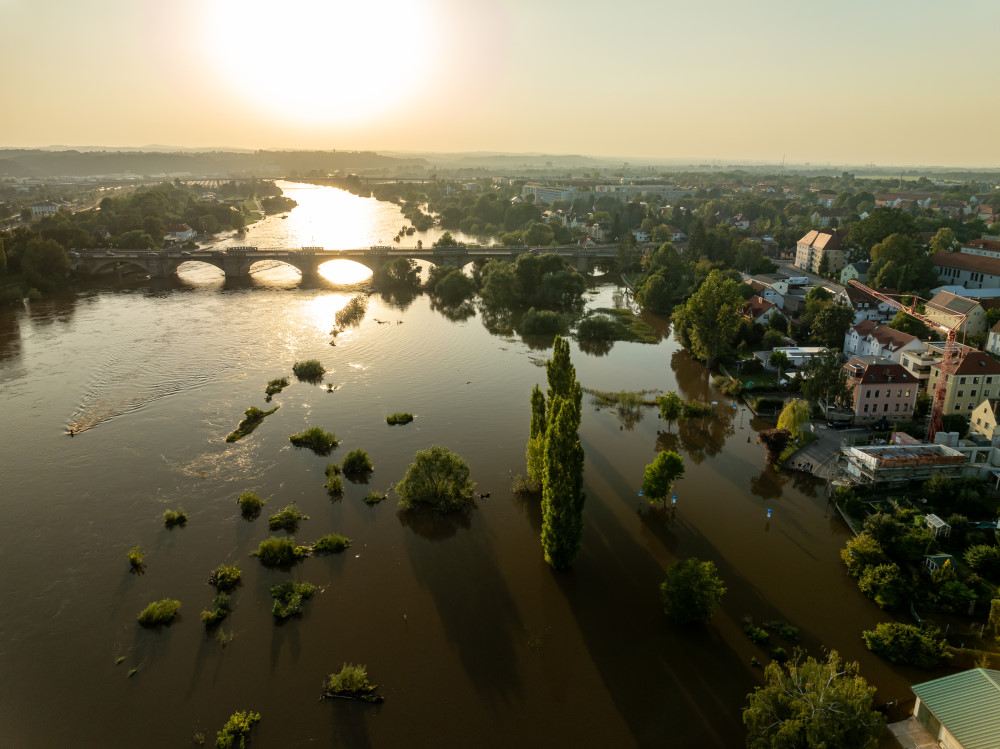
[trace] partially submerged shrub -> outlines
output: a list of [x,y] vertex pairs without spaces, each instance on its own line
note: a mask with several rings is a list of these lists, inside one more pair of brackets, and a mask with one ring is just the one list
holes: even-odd
[[256,555],[264,566],[269,567],[287,566],[299,561],[308,555],[308,551],[305,547],[295,546],[293,537],[270,537],[260,542],[258,549],[252,555]]
[[330,462],[326,465],[325,470],[325,474],[328,478],[334,476],[339,475],[341,472],[340,466],[335,463]]
[[952,657],[947,644],[936,629],[922,629],[914,625],[891,622],[877,624],[874,630],[863,631],[862,635],[869,650],[897,665],[911,665],[920,668],[936,668]]
[[325,432],[321,427],[312,427],[300,433],[289,436],[289,441],[297,447],[308,447],[318,454],[323,455],[329,454],[339,443],[334,433]]
[[208,579],[208,583],[220,591],[227,592],[235,588],[241,579],[241,571],[236,565],[230,566],[220,566],[213,570]]
[[383,698],[375,693],[378,685],[371,683],[367,676],[366,666],[344,663],[339,673],[329,675],[324,683],[323,697],[337,697],[358,699],[370,702],[382,702]]
[[335,498],[343,496],[344,490],[342,480],[339,475],[333,475],[328,478],[325,486],[330,497]]
[[275,408],[265,411],[252,406],[245,411],[245,417],[238,425],[236,429],[226,437],[226,442],[234,442],[251,433],[261,424],[265,417],[274,413],[280,406],[276,406]]
[[254,724],[260,721],[262,715],[248,711],[239,711],[232,714],[225,725],[217,734],[216,749],[233,749],[237,746],[241,749],[245,747],[247,738]]
[[475,488],[475,484],[470,479],[470,470],[468,465],[459,455],[441,446],[434,446],[429,449],[417,452],[413,463],[409,466],[403,480],[395,487],[400,499],[400,506],[406,509],[422,506],[428,506],[440,512],[451,512],[466,506]]
[[262,500],[257,493],[251,490],[245,490],[239,497],[237,501],[240,506],[243,516],[249,519],[253,519],[260,515],[261,509],[267,500]]
[[127,556],[132,570],[137,570],[142,568],[145,555],[145,552],[138,545],[129,550]]
[[282,377],[282,378],[270,380],[265,389],[266,401],[270,402],[273,395],[279,393],[290,384],[287,378]]
[[270,530],[275,530],[282,529],[288,531],[293,531],[297,528],[298,522],[302,519],[308,519],[309,516],[302,514],[295,503],[287,506],[275,514],[269,517],[269,526]]
[[370,490],[363,500],[367,505],[375,505],[388,498],[388,492],[383,493],[377,492],[374,490]]
[[179,525],[185,524],[189,517],[181,507],[176,512],[172,510],[166,510],[163,515],[165,526],[169,528]]
[[325,367],[317,360],[305,360],[294,363],[292,368],[294,374],[298,379],[306,381],[318,381],[326,372]]
[[750,623],[744,625],[744,631],[751,641],[758,645],[769,641],[770,637],[769,633],[765,630]]
[[386,417],[387,424],[392,425],[404,425],[413,421],[414,419],[413,415],[409,413],[404,412],[402,413],[395,413]]
[[226,593],[219,593],[214,598],[212,604],[212,608],[201,612],[201,617],[206,626],[211,626],[221,622],[231,613],[230,598]]
[[151,603],[138,615],[138,621],[140,625],[147,627],[153,627],[170,624],[176,616],[181,605],[179,601],[171,599],[162,599],[162,600]]
[[358,448],[347,453],[342,462],[342,466],[344,474],[358,474],[373,471],[373,466],[366,452],[362,449]]
[[312,597],[317,587],[308,582],[300,583],[289,581],[270,588],[271,595],[275,600],[272,611],[275,618],[282,620],[301,613],[303,601]]
[[351,545],[351,540],[338,534],[327,534],[316,541],[312,546],[313,553],[321,553],[325,554],[342,552]]
[[335,315],[335,321],[336,325],[342,328],[360,323],[366,313],[367,305],[367,297],[360,295],[354,297],[340,310]]

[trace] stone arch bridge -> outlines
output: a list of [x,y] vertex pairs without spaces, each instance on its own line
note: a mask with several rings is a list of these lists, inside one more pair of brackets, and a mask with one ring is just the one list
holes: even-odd
[[151,278],[164,278],[175,274],[178,266],[186,262],[200,262],[213,265],[223,271],[227,279],[247,278],[254,263],[262,261],[278,261],[296,267],[306,279],[317,276],[319,266],[331,260],[349,260],[362,264],[374,272],[385,263],[400,257],[426,261],[439,265],[462,267],[471,262],[492,258],[512,261],[522,254],[558,254],[582,273],[590,273],[595,265],[616,258],[616,248],[613,244],[588,247],[570,246],[532,248],[526,247],[434,247],[430,248],[376,247],[356,249],[326,249],[321,247],[283,248],[265,248],[245,246],[188,250],[175,249],[159,250],[82,249],[69,251],[73,270],[96,273],[112,268],[136,267],[149,274]]

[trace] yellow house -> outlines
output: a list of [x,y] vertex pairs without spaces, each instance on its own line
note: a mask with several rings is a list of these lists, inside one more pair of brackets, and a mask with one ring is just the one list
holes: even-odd
[[970,431],[979,434],[987,439],[992,440],[998,425],[998,416],[997,411],[1000,404],[1000,399],[996,398],[986,398],[973,412],[970,417]]
[[[1000,397],[1000,363],[981,351],[965,348],[958,370],[948,376],[944,415],[957,414],[968,416],[986,399]],[[940,377],[940,361],[932,363],[926,391],[933,395]]]
[[932,319],[948,327],[953,328],[957,327],[964,314],[966,319],[958,331],[974,335],[986,332],[985,311],[978,301],[959,296],[946,291],[941,291],[927,302],[925,314]]

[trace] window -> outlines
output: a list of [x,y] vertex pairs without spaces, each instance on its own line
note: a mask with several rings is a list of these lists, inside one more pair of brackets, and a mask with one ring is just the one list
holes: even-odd
[[977,425],[981,425],[982,422],[980,417],[977,417],[976,422]]
[[880,392],[879,390],[876,390],[874,394],[874,396],[877,400],[879,398]]
[[984,389],[983,394],[984,398],[987,397],[989,397],[990,393],[990,389],[986,388],[988,389]]
[[910,395],[910,390],[908,389],[906,390],[905,391],[905,397],[909,397]]
[[974,403],[970,402],[968,405],[968,409],[971,410],[974,408]]
[[975,390],[971,390],[970,393],[970,397],[975,397],[977,393],[977,391]]
[[964,397],[964,392],[963,390],[959,390],[957,393],[957,397]]
[[864,411],[865,413],[869,412],[869,404],[865,404],[864,407]]
[[885,403],[883,408],[883,412],[888,412],[889,404],[887,403]]
[[904,412],[909,410],[909,405],[908,403],[904,403],[904,409],[903,407]]
[[985,380],[986,384],[991,384],[993,379],[993,377],[991,376],[987,376]]
[[954,406],[954,410],[960,410],[961,406],[961,404],[960,403],[956,403]]
[[897,397],[902,397],[903,393],[903,391],[901,388],[897,393]]
[[871,397],[871,392],[872,392],[869,388],[865,393],[865,397],[866,399]]
[[959,383],[963,385],[966,384],[966,380],[967,378],[963,376],[962,378],[961,376]]
[[894,411],[898,412],[900,409],[900,405],[901,404],[897,403],[895,405]]
[[974,377],[973,380],[973,384],[979,384],[980,380],[980,377]]

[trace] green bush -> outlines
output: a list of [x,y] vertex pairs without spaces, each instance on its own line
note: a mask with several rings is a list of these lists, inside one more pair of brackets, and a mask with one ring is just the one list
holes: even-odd
[[287,566],[299,561],[308,555],[308,550],[304,547],[295,546],[293,537],[270,537],[261,541],[257,550],[253,555],[256,555],[262,564],[267,567]]
[[142,568],[145,555],[145,552],[138,545],[129,550],[127,556],[132,570],[137,570]]
[[899,566],[893,563],[867,566],[862,572],[858,580],[858,585],[862,592],[874,600],[881,609],[896,609],[902,604],[903,581]]
[[325,484],[328,493],[331,498],[337,498],[343,496],[344,490],[342,480],[339,475],[331,475]]
[[226,593],[218,593],[213,600],[211,609],[201,611],[201,616],[203,623],[207,626],[211,626],[220,623],[231,613],[230,598]]
[[611,341],[618,340],[621,336],[619,331],[621,327],[616,321],[606,314],[592,314],[580,321],[577,330],[577,340],[582,341]]
[[283,620],[301,613],[303,601],[312,597],[317,587],[308,582],[300,583],[289,581],[270,588],[271,595],[275,600],[272,611],[276,619]]
[[340,672],[328,676],[324,683],[323,696],[328,697],[347,697],[372,702],[381,702],[383,698],[375,694],[377,686],[369,681],[365,665],[357,665],[344,663]]
[[270,530],[277,530],[281,529],[292,532],[296,529],[299,521],[303,519],[308,519],[309,516],[302,514],[296,504],[291,504],[269,517],[269,526]]
[[151,603],[139,613],[138,618],[139,624],[146,627],[153,627],[170,624],[176,616],[181,605],[179,601],[171,599],[162,599],[162,600]]
[[683,407],[682,418],[697,418],[707,416],[712,413],[713,407],[710,403],[693,399],[685,402]]
[[388,493],[381,493],[371,489],[364,498],[363,500],[366,504],[371,505],[377,504],[388,498]]
[[326,371],[325,367],[317,360],[305,360],[296,362],[292,366],[294,375],[299,379],[304,381],[313,382],[317,381],[322,378]]
[[418,451],[413,462],[408,468],[403,480],[397,484],[396,490],[401,508],[408,509],[420,506],[428,506],[440,512],[451,512],[466,506],[475,488],[475,484],[470,479],[470,470],[468,464],[457,454],[441,446],[433,446],[428,450]]
[[990,580],[996,582],[1000,581],[1000,546],[980,544],[969,547],[966,551],[964,557],[967,564],[975,571]]
[[929,629],[923,630],[914,625],[891,622],[878,624],[874,630],[863,631],[862,635],[869,650],[897,665],[908,665],[928,669],[938,667],[951,657],[946,640],[938,637],[939,631]]
[[386,418],[387,424],[392,425],[405,425],[415,420],[412,414],[403,412],[405,413],[395,413],[387,417]]
[[261,715],[250,711],[239,711],[232,714],[225,725],[217,734],[216,749],[233,749],[237,746],[241,749],[245,747],[247,738],[254,724],[261,720]]
[[756,644],[761,644],[770,640],[770,634],[765,630],[756,626],[751,623],[747,623],[744,627],[745,634]]
[[182,525],[186,523],[189,517],[181,507],[176,512],[168,509],[163,514],[164,523],[167,528],[171,528],[177,525]]
[[236,429],[226,437],[226,442],[230,443],[234,442],[251,433],[261,424],[265,417],[274,413],[280,407],[276,407],[265,412],[255,407],[248,408],[245,412],[245,418],[238,425]]
[[674,563],[667,571],[667,577],[660,587],[661,595],[666,613],[678,621],[686,623],[699,622],[707,622],[720,603],[726,589],[722,581],[718,576],[714,563],[710,561],[702,562],[694,557]]
[[238,584],[241,578],[241,571],[237,566],[220,566],[211,572],[207,582],[221,592],[228,592],[235,588]]
[[273,395],[279,393],[290,385],[288,378],[281,377],[283,378],[274,379],[269,381],[265,389],[266,401],[270,402]]
[[302,432],[290,436],[289,441],[294,445],[298,447],[308,447],[316,453],[320,455],[328,455],[339,443],[334,433],[325,432],[321,427],[312,427]]
[[537,310],[532,306],[521,318],[520,331],[523,335],[545,335],[558,333],[567,327],[567,318],[560,313],[550,310]]
[[330,463],[326,464],[325,470],[325,474],[328,478],[339,475],[341,472],[340,466],[335,463]]
[[790,643],[794,643],[798,641],[799,633],[799,629],[782,620],[774,620],[763,623],[763,627],[768,630],[772,631]]
[[337,326],[342,328],[357,324],[361,322],[366,314],[367,306],[367,297],[360,295],[354,297],[340,310],[335,315],[335,322]]
[[351,540],[338,534],[326,534],[314,543],[312,548],[314,553],[321,553],[326,554],[342,552],[351,545]]
[[237,501],[240,506],[242,515],[249,519],[255,519],[260,513],[262,508],[266,501],[261,499],[257,493],[251,490],[246,490],[238,497]]
[[347,453],[342,462],[342,466],[344,474],[358,474],[373,471],[373,466],[366,452],[362,449],[358,448]]

